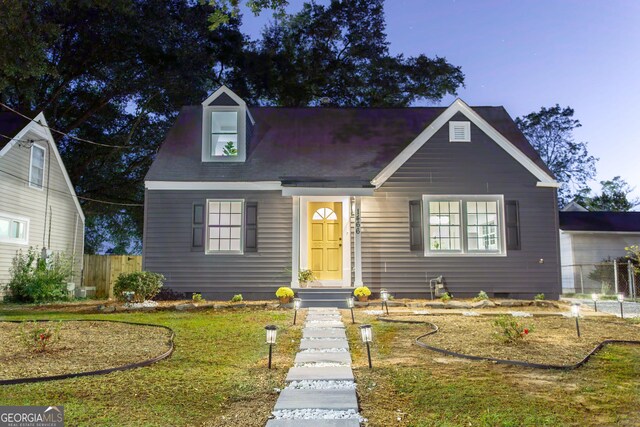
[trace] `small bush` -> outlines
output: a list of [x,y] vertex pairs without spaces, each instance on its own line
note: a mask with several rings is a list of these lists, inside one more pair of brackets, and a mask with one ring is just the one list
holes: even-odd
[[312,270],[306,269],[308,270],[300,270],[298,275],[298,279],[300,283],[306,283],[315,280],[315,276]]
[[34,321],[32,322],[22,322],[20,330],[20,335],[21,341],[28,350],[38,353],[43,353],[49,350],[60,341],[60,335],[61,321],[55,322],[55,326],[44,326],[40,323]]
[[201,294],[199,293],[193,293],[192,296],[192,302],[197,303],[199,303],[205,301]]
[[277,298],[292,298],[294,297],[294,293],[292,289],[288,287],[280,287],[276,292],[275,294]]
[[539,301],[545,300],[545,295],[544,293],[540,293],[536,295],[535,294],[534,300]]
[[495,319],[493,323],[497,330],[495,334],[498,339],[506,343],[515,343],[521,341],[533,331],[533,327],[524,325],[514,318],[510,316],[503,315]]
[[442,302],[446,302],[450,301],[453,297],[452,296],[449,292],[445,292],[440,298]]
[[41,303],[68,299],[67,282],[71,276],[72,268],[71,259],[63,253],[57,253],[46,259],[35,249],[31,247],[25,254],[22,250],[17,251],[16,255],[13,259],[10,271],[11,276],[8,286],[9,294],[7,299],[15,302],[34,303]]
[[243,297],[242,294],[237,294],[232,297],[231,302],[241,302],[243,301]]
[[479,302],[478,301],[488,300],[489,298],[486,292],[481,290],[476,297],[473,298],[473,301]]
[[134,292],[134,294],[132,302],[142,302],[146,300],[150,300],[158,294],[163,286],[164,276],[160,274],[146,271],[140,271],[142,272],[124,273],[120,274],[117,279],[114,286],[114,294],[118,300],[122,301],[126,300],[124,292]]
[[363,286],[356,288],[354,291],[354,296],[359,297],[357,298],[363,297],[367,297],[371,295],[371,292],[369,288],[365,286]]

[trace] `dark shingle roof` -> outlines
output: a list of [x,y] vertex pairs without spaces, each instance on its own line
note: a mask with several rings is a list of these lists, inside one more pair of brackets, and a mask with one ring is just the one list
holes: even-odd
[[[282,181],[286,183],[307,182],[323,179],[342,184],[366,185],[447,108],[440,107],[400,108],[307,108],[249,107],[256,123],[249,141],[250,151],[245,163],[227,163],[201,162],[202,111],[200,106],[183,107],[145,179],[161,181]],[[476,112],[546,172],[552,175],[503,107],[473,107]]]
[[0,135],[0,150],[21,130],[29,123],[29,120],[23,118],[12,112],[6,111],[0,111],[0,134],[8,136],[6,137]]
[[581,212],[570,211],[559,213],[560,230],[571,231],[588,231],[611,232],[640,232],[640,212]]

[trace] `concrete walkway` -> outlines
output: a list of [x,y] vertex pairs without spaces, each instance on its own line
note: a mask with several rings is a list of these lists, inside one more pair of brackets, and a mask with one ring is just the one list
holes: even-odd
[[287,385],[280,395],[272,413],[274,417],[267,422],[266,427],[359,427],[361,418],[358,413],[358,406],[349,348],[339,310],[335,308],[309,308],[305,323],[299,352],[296,356],[294,366],[289,371],[286,379]]

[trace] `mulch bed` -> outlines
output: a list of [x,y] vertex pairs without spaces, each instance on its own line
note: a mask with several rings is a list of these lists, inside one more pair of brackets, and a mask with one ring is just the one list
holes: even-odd
[[493,325],[494,317],[444,316],[406,316],[398,317],[399,320],[409,320],[428,321],[440,327],[438,332],[422,339],[423,343],[454,352],[477,356],[522,361],[532,363],[563,365],[574,364],[581,360],[601,342],[607,339],[630,340],[640,340],[640,325],[632,325],[620,320],[580,319],[581,338],[577,337],[574,318],[545,317],[517,318],[519,322],[533,330],[522,340],[513,344],[503,343],[495,334],[497,330]]
[[[134,325],[116,322],[80,321],[63,321],[60,328],[60,341],[45,353],[36,353],[26,347],[20,337],[21,325],[17,323],[0,322],[0,379],[4,380],[9,379],[50,376],[112,368],[153,358],[169,350],[171,334],[169,330],[154,326]],[[53,327],[56,322],[45,322]],[[28,330],[32,325],[26,325]]]

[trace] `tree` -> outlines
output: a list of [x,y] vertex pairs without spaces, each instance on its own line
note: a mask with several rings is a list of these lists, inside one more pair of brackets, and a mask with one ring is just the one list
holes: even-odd
[[586,188],[578,192],[574,200],[581,205],[590,211],[603,211],[624,212],[629,211],[640,204],[640,199],[636,198],[630,198],[629,195],[633,192],[634,188],[630,187],[628,183],[618,175],[611,180],[600,181],[601,187],[601,193],[596,195],[591,196],[591,189]]
[[561,185],[558,192],[558,199],[561,207],[572,200],[581,190],[587,187],[587,181],[593,179],[596,173],[595,163],[598,159],[588,154],[587,142],[575,142],[573,136],[574,129],[581,127],[580,121],[574,118],[574,110],[569,107],[561,108],[557,103],[554,107],[548,108],[542,107],[539,112],[534,112],[516,119],[516,123]]
[[[211,30],[217,30],[221,25],[228,24],[230,19],[237,18],[240,16],[240,0],[208,0],[208,3],[215,9],[208,16]],[[245,4],[256,16],[264,9],[269,9],[273,10],[276,17],[284,16],[285,12],[285,8],[288,4],[288,0],[246,0]]]
[[342,106],[406,106],[418,100],[436,101],[448,94],[454,94],[465,80],[461,69],[448,63],[444,57],[430,58],[424,55],[414,57],[394,56],[390,54],[385,30],[384,0],[333,0],[326,6],[312,2],[304,4],[300,12],[287,16],[265,28],[261,39],[248,45],[243,64],[227,77],[230,84],[238,94],[254,104],[289,106],[327,105]]

